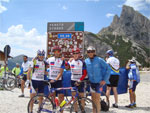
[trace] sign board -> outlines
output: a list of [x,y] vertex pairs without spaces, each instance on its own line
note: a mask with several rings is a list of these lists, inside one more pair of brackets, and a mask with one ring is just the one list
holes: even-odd
[[4,47],[4,51],[5,57],[8,57],[10,53],[11,49],[9,45],[7,45]]
[[67,59],[71,57],[72,49],[79,48],[81,51],[81,56],[83,52],[83,50],[84,32],[84,23],[82,22],[54,22],[50,23],[49,21],[47,28],[48,26],[47,31],[47,57],[49,57],[53,55],[53,54],[52,50],[54,46],[59,46],[62,50],[62,56],[63,56]]

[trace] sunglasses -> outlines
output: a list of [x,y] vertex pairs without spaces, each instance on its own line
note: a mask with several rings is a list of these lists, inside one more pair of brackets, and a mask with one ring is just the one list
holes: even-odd
[[38,56],[46,56],[43,54],[38,54]]
[[87,53],[94,53],[96,51],[92,50],[88,50],[90,51],[87,51]]
[[75,54],[80,54],[78,53],[72,53]]

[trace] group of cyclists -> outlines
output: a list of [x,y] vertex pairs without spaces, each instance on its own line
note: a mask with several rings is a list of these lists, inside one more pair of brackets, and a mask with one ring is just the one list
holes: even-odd
[[[63,75],[62,77],[65,68],[71,72],[71,87],[77,86],[81,86],[78,90],[79,94],[82,98],[84,95],[84,82],[82,82],[85,78],[89,80],[90,84],[91,99],[95,104],[99,113],[101,109],[100,101],[101,91],[101,87],[103,87],[106,83],[107,87],[106,95],[109,97],[111,89],[112,88],[114,93],[115,101],[115,102],[112,107],[118,108],[118,98],[117,89],[119,78],[120,72],[119,74],[120,63],[118,59],[114,57],[114,55],[113,50],[108,50],[106,53],[106,61],[96,55],[96,49],[92,46],[88,47],[86,52],[88,57],[85,60],[81,59],[81,55],[80,50],[79,48],[73,49],[72,50],[72,58],[65,62],[65,58],[61,57],[61,49],[59,46],[55,46],[54,48],[53,46],[53,57],[51,57],[47,59],[45,57],[45,51],[43,50],[39,50],[37,51],[37,55],[30,63],[27,56],[23,56],[23,61],[21,70],[20,75],[24,75],[23,76],[21,83],[21,90],[22,94],[18,96],[20,97],[24,97],[24,90],[25,84],[31,88],[30,94],[30,98],[31,98],[37,94],[37,93],[42,94],[44,93],[45,80],[45,76],[47,76],[52,88],[59,88],[63,87],[62,81]],[[59,103],[61,103],[64,99],[64,92],[60,90],[61,91],[57,91]],[[77,95],[76,94],[75,90],[71,90],[73,96]],[[42,102],[42,96],[39,100],[39,102]],[[93,109],[93,112],[97,111],[95,110]]]

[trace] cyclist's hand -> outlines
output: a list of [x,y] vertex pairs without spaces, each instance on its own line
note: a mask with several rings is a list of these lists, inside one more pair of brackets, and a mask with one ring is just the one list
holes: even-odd
[[75,86],[79,86],[81,82],[77,81],[76,83],[75,81]]
[[104,86],[106,83],[103,79],[100,83],[100,86]]
[[71,62],[75,59],[73,58],[71,58],[70,57],[69,62]]
[[64,56],[63,58],[62,56],[61,60],[65,60]]
[[50,80],[50,83],[52,83],[56,82],[56,80]]
[[25,85],[28,89],[30,81],[28,80],[27,80]]

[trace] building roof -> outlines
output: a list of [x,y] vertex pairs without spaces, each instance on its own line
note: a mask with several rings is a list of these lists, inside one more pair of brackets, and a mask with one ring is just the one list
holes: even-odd
[[[0,50],[0,53],[3,54],[4,54],[4,52]],[[13,58],[13,57],[9,55],[8,58]]]

